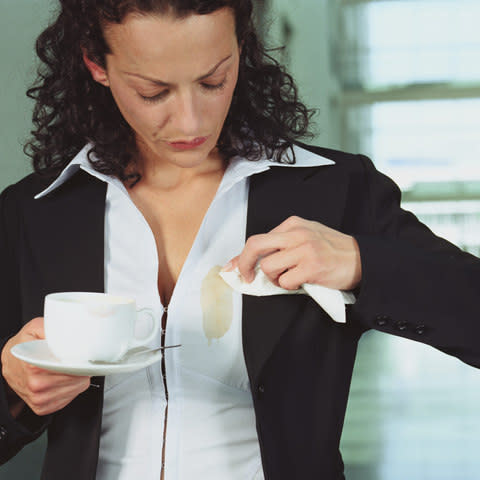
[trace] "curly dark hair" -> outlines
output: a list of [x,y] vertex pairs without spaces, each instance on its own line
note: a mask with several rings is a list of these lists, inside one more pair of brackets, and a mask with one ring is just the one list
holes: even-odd
[[240,155],[250,160],[257,160],[265,154],[274,161],[295,161],[292,155],[283,156],[295,140],[309,136],[309,125],[314,112],[300,102],[294,80],[265,49],[255,30],[252,0],[60,0],[60,9],[55,21],[41,33],[36,43],[36,52],[41,61],[36,82],[27,92],[28,96],[36,101],[33,116],[34,129],[31,138],[25,146],[25,152],[31,157],[35,173],[51,176],[57,175],[88,141],[93,145],[88,158],[96,170],[129,182],[132,187],[141,177],[135,168],[136,145],[134,133],[122,116],[108,88],[103,87],[93,80],[82,59],[83,51],[98,65],[105,67],[107,55],[110,51],[103,34],[104,27],[110,23],[121,23],[127,14],[174,14],[178,19],[193,14],[205,15],[224,7],[232,8],[235,16],[237,40],[242,44],[238,83],[217,147],[225,159]]

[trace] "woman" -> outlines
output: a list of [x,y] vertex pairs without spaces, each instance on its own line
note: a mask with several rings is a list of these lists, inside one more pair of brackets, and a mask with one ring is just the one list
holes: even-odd
[[[480,361],[475,303],[480,277],[480,261],[435,236],[412,215],[399,209],[399,190],[363,157],[293,143],[308,132],[310,111],[298,101],[293,81],[263,50],[252,26],[252,0],[128,0],[122,1],[62,0],[59,18],[39,37],[37,51],[44,64],[37,86],[29,92],[36,99],[34,140],[28,145],[36,172],[1,195],[2,325],[1,459],[6,461],[48,427],[49,443],[42,479],[210,478],[215,479],[344,479],[339,443],[357,342],[364,330],[372,328],[428,343],[478,367]],[[42,312],[44,295],[53,291],[84,291],[125,293],[163,317],[162,344],[181,343],[183,348],[166,352],[163,362],[132,374],[92,378],[53,373],[21,362],[10,353],[13,345],[44,337]],[[347,324],[336,323],[307,296],[242,297],[226,293],[217,275],[219,266],[238,267],[246,281],[251,281],[256,262],[274,283],[291,290],[306,282],[354,292],[358,300],[347,312]],[[205,296],[213,294],[213,310],[222,308],[218,326],[210,321]]]

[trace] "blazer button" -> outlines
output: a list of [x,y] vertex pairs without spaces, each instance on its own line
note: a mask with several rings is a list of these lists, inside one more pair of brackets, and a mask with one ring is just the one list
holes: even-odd
[[395,329],[402,332],[407,330],[409,325],[408,322],[404,321],[397,321],[395,324]]
[[416,334],[421,335],[422,335],[426,332],[427,328],[425,325],[417,325],[414,330]]
[[260,397],[264,394],[265,390],[265,389],[264,385],[260,384],[262,385],[259,385],[257,389],[258,395],[258,397]]
[[8,431],[2,426],[0,426],[0,440],[4,440],[6,439],[8,435]]
[[385,315],[378,315],[375,319],[375,324],[380,327],[384,327],[388,325],[390,323],[391,319],[389,316]]

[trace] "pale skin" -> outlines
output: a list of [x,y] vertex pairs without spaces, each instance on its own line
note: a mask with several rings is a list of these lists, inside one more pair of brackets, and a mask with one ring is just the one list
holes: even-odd
[[60,410],[70,403],[73,398],[90,387],[90,377],[71,376],[44,370],[17,359],[10,353],[10,349],[16,344],[45,338],[43,324],[43,318],[38,317],[26,324],[17,335],[11,338],[2,350],[2,374],[10,388],[10,413],[16,418],[22,411],[26,403],[37,415],[42,416]]
[[[110,90],[122,114],[135,133],[138,147],[137,167],[142,175],[141,181],[129,192],[132,200],[148,222],[156,240],[159,264],[158,289],[163,305],[168,304],[184,262],[207,210],[215,195],[225,170],[225,163],[215,148],[230,107],[237,80],[241,48],[236,37],[234,15],[229,9],[225,8],[208,15],[193,15],[182,20],[167,16],[128,16],[122,24],[109,26],[104,33],[111,52],[107,57],[106,68],[96,65],[84,51],[84,61],[94,80]],[[252,280],[254,267],[259,259],[261,267],[272,281],[290,290],[306,282],[347,290],[355,288],[361,280],[361,266],[358,245],[353,238],[315,222],[292,217],[270,232],[249,238],[243,251],[228,264],[226,268],[238,266],[243,277],[248,281]],[[60,374],[43,370],[16,359],[10,351],[14,345],[31,340],[44,338],[43,318],[34,318],[9,340],[2,351],[2,373],[9,386],[11,412],[16,418],[27,404],[37,415],[46,415],[62,409],[90,385],[90,378]],[[201,146],[185,151],[172,147],[171,142],[190,141],[199,137],[207,139]]]

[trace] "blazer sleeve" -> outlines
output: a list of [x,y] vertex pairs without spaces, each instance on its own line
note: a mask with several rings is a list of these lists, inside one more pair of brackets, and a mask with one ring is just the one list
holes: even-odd
[[400,190],[390,179],[376,171],[371,161],[365,157],[361,157],[363,168],[363,191],[365,198],[362,202],[370,225],[365,233],[354,235],[359,245],[362,265],[362,280],[357,301],[352,310],[353,318],[361,322],[366,329],[373,328],[396,335],[425,343],[454,356],[471,365],[480,367],[480,260],[434,234],[411,213],[400,209]]
[[[0,297],[1,312],[0,327],[0,352],[8,340],[22,328],[21,316],[20,283],[18,264],[19,256],[16,248],[20,234],[21,218],[16,198],[18,192],[13,185],[0,193]],[[26,444],[36,439],[43,432],[50,420],[50,416],[40,417],[34,414],[27,406],[17,420],[10,416],[5,379],[1,375],[0,382],[0,463],[4,463],[12,457]]]

